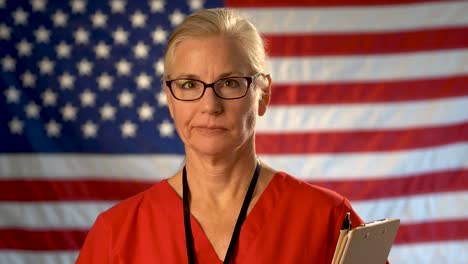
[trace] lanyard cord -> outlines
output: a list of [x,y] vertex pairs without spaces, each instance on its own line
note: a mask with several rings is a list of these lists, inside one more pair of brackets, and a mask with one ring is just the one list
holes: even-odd
[[[233,232],[229,246],[223,264],[229,264],[235,245],[239,237],[240,231],[242,225],[245,220],[247,214],[247,210],[251,201],[256,184],[260,171],[260,165],[258,161],[247,192]],[[186,168],[184,165],[183,171],[183,175],[182,179],[183,183],[183,195],[184,217],[184,222],[186,242],[187,253],[189,264],[195,264],[195,252],[192,232],[190,220],[190,212],[189,199],[190,193],[187,180],[187,175]]]

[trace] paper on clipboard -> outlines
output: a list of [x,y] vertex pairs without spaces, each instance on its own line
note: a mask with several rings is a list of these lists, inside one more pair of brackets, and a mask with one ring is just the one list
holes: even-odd
[[399,219],[391,218],[381,220],[365,224],[351,230],[338,241],[336,250],[332,264],[374,264],[385,263],[388,257],[391,248],[399,227],[400,221]]

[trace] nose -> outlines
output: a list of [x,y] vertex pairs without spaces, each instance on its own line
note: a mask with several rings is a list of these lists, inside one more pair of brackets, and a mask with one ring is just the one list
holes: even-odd
[[202,111],[205,113],[214,114],[218,114],[222,112],[223,108],[222,101],[224,100],[220,98],[215,94],[213,87],[207,87],[203,95],[200,99],[200,103],[202,104]]

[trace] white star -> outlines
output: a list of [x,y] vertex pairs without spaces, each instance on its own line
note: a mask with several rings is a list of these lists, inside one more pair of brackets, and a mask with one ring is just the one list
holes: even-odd
[[102,120],[115,120],[116,110],[116,108],[111,106],[109,103],[107,103],[102,107],[100,108],[100,112]]
[[76,120],[77,114],[78,109],[75,107],[70,103],[66,103],[66,105],[60,109],[64,121],[72,121]]
[[131,71],[132,65],[131,63],[124,59],[122,59],[118,61],[115,66],[117,71],[117,74],[120,75],[128,76],[129,75]]
[[153,42],[156,44],[161,44],[166,42],[168,33],[163,28],[158,26],[152,33]]
[[159,131],[161,137],[172,137],[174,133],[174,125],[170,122],[168,120],[164,120],[161,124],[158,125]]
[[11,31],[9,27],[8,27],[3,23],[1,24],[0,25],[0,40],[9,40],[11,37]]
[[56,49],[57,57],[60,58],[69,58],[71,53],[71,46],[66,43],[67,42],[62,41],[54,48]]
[[17,25],[26,25],[27,23],[28,18],[29,14],[26,12],[20,7],[21,8],[17,8],[12,14],[13,20],[14,18],[14,24]]
[[101,41],[95,46],[94,50],[97,58],[108,58],[109,56],[110,50],[110,46],[105,43],[102,41]]
[[31,101],[25,106],[25,110],[27,117],[35,119],[39,118],[40,107],[33,101]]
[[154,68],[157,76],[158,75],[162,75],[164,72],[164,62],[162,58],[160,58],[156,63],[155,61]]
[[16,47],[18,51],[18,55],[21,56],[29,56],[31,55],[33,46],[26,40],[24,39],[17,43]]
[[169,17],[169,19],[171,23],[174,27],[178,25],[184,20],[185,16],[183,13],[181,13],[177,8]]
[[135,79],[135,83],[136,82],[139,89],[143,89],[145,90],[150,88],[152,81],[152,77],[145,73],[146,72],[141,72]]
[[97,82],[100,89],[103,90],[110,90],[113,83],[113,77],[105,72],[104,72],[97,78]]
[[36,42],[41,43],[48,43],[50,39],[50,31],[48,30],[43,26],[40,26],[34,33],[34,34],[36,38]]
[[16,60],[9,55],[6,55],[5,57],[1,59],[2,68],[5,72],[9,71],[11,72],[15,70],[16,66]]
[[85,28],[79,27],[74,33],[75,42],[78,44],[88,44],[89,42],[89,32],[84,29]]
[[144,15],[140,10],[136,10],[130,17],[131,22],[133,27],[136,28],[140,28],[145,26],[146,22],[146,15]]
[[148,121],[153,119],[154,109],[154,108],[149,105],[150,104],[144,103],[138,109],[138,114],[141,121]]
[[67,72],[64,72],[63,74],[58,77],[61,88],[64,89],[72,90],[74,86],[75,77]]
[[65,27],[67,24],[68,18],[67,14],[62,11],[59,9],[52,15],[52,19],[55,27]]
[[57,98],[57,94],[53,92],[53,91],[49,88],[41,94],[42,99],[43,101],[43,105],[46,106],[55,106],[56,104]]
[[46,5],[47,4],[46,1],[42,0],[31,0],[30,3],[32,7],[33,11],[41,11],[39,12],[45,11]]
[[34,74],[32,74],[28,69],[27,71],[23,73],[20,77],[20,78],[22,81],[23,88],[24,87],[33,87],[35,86],[36,78]]
[[167,96],[163,89],[157,94],[156,95],[156,101],[158,102],[158,106],[162,107],[167,106]]
[[86,2],[82,0],[74,0],[70,2],[70,3],[72,10],[73,13],[84,13],[86,8]]
[[144,59],[148,57],[148,55],[149,49],[147,45],[146,45],[141,41],[139,41],[135,46],[133,49],[134,54],[136,58],[140,59]]
[[52,118],[46,125],[45,123],[45,128],[48,136],[51,137],[60,137],[61,125],[54,120]]
[[93,67],[93,63],[89,61],[85,58],[79,62],[77,63],[77,67],[80,75],[90,75],[92,71]]
[[8,125],[10,130],[10,133],[15,134],[23,134],[24,122],[20,120],[16,117],[13,118],[13,119],[9,121]]
[[51,74],[53,71],[55,64],[53,61],[49,60],[49,58],[45,57],[39,61],[38,64],[39,69],[41,74]]
[[119,103],[121,107],[129,107],[133,105],[133,103],[134,97],[132,93],[128,92],[129,91],[125,89],[126,90],[122,91],[118,96]]
[[127,120],[120,126],[123,139],[124,138],[134,137],[136,136],[136,132],[137,128],[136,124],[132,123],[132,122]]
[[189,4],[191,11],[195,11],[200,9],[203,8],[204,2],[203,0],[190,0],[189,3]]
[[110,0],[111,12],[114,13],[123,13],[125,10],[126,2],[122,0],[112,0],[111,2]]
[[80,97],[81,103],[83,107],[88,106],[94,106],[96,97],[95,93],[94,93],[88,89],[85,90],[85,91],[80,94]]
[[85,124],[81,127],[83,134],[84,137],[87,138],[95,138],[98,130],[98,125],[89,120],[87,120]]
[[18,103],[20,98],[20,91],[14,87],[12,86],[11,86],[3,92],[6,98],[7,103]]
[[165,1],[159,0],[151,0],[149,4],[150,4],[151,13],[152,12],[163,12],[164,10]]
[[5,0],[0,0],[0,9],[5,8],[5,4],[6,6]]
[[112,34],[114,39],[114,42],[117,44],[127,44],[128,40],[128,32],[123,29],[122,27],[118,27]]
[[100,10],[99,10],[95,12],[94,15],[91,16],[91,20],[92,20],[93,27],[99,28],[103,28],[106,26],[107,20],[107,16],[103,14]]

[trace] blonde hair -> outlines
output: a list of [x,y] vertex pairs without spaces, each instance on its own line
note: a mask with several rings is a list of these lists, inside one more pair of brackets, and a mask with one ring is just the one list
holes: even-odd
[[197,11],[188,16],[175,30],[168,41],[164,56],[164,73],[163,78],[167,78],[169,68],[170,68],[176,47],[183,41],[187,39],[214,36],[225,36],[232,39],[240,44],[239,46],[244,47],[252,71],[264,73],[266,69],[266,61],[265,44],[263,39],[256,28],[246,17],[231,9],[221,8],[214,8]]

